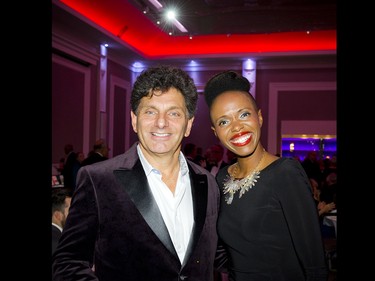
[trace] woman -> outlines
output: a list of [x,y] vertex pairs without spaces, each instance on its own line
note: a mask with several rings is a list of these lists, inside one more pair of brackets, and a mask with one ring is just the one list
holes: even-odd
[[[327,280],[328,272],[326,264],[317,211],[313,198],[309,181],[300,163],[290,158],[280,158],[266,151],[260,141],[263,116],[254,99],[249,92],[250,85],[247,79],[232,71],[226,71],[216,75],[209,80],[205,88],[205,98],[210,110],[210,116],[214,133],[225,147],[237,155],[237,162],[220,170],[216,178],[222,193],[220,211],[218,221],[218,234],[223,243],[227,256],[226,268],[229,274],[229,280],[238,281],[267,280],[288,281],[317,280]],[[223,259],[216,262],[223,265]]]

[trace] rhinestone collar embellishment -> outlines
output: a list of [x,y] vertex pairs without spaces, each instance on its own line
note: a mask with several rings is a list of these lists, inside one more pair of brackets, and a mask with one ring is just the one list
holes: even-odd
[[257,181],[260,177],[260,172],[258,169],[265,155],[265,151],[263,151],[263,154],[256,167],[250,174],[245,177],[241,179],[235,179],[235,176],[238,170],[238,162],[234,165],[237,165],[233,168],[235,169],[232,175],[228,175],[226,179],[224,181],[224,187],[223,192],[225,196],[225,200],[227,204],[231,204],[233,200],[234,195],[237,191],[241,191],[239,193],[239,198],[241,198],[243,194],[254,186]]

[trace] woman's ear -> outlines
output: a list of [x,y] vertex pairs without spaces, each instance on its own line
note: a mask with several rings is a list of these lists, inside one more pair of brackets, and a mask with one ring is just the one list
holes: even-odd
[[260,108],[258,111],[258,116],[260,127],[262,127],[263,122],[263,118],[262,113]]
[[217,137],[216,129],[212,126],[211,127],[212,131],[213,130],[215,136]]

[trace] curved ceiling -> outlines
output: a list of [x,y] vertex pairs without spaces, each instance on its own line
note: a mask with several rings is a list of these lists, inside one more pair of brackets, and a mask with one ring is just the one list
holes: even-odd
[[[156,25],[150,15],[145,16],[140,8],[147,3],[151,8],[149,1],[101,0],[52,0],[57,4],[66,6],[71,11],[100,27],[147,59],[198,57],[228,57],[242,55],[304,53],[315,54],[336,53],[336,26],[335,1],[328,0],[329,6],[321,5],[322,1],[317,0],[311,5],[302,7],[296,4],[296,0],[278,0],[224,1],[171,1],[175,3],[182,3],[181,9],[191,7],[190,13],[194,15],[193,22],[185,21],[180,22],[189,29],[189,33],[181,33],[170,35],[162,28]],[[269,24],[275,18],[275,8],[279,8],[280,18],[274,20],[275,24]],[[270,3],[267,9],[260,10],[259,3]],[[255,11],[248,8],[256,2],[259,4]],[[300,13],[298,17],[288,20],[296,13]],[[285,9],[285,3],[295,4]],[[265,16],[251,17],[252,13]],[[312,3],[311,0],[299,0],[303,2]],[[161,1],[165,6],[168,1]],[[319,13],[318,7],[324,9]],[[268,24],[263,24],[267,18]],[[202,8],[198,13],[198,7]],[[250,16],[244,16],[244,12]]]

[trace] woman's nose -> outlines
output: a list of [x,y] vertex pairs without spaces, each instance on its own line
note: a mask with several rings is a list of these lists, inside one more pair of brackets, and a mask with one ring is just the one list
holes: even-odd
[[233,120],[232,123],[232,129],[230,130],[235,131],[239,131],[243,128],[243,124],[239,121],[237,120]]

